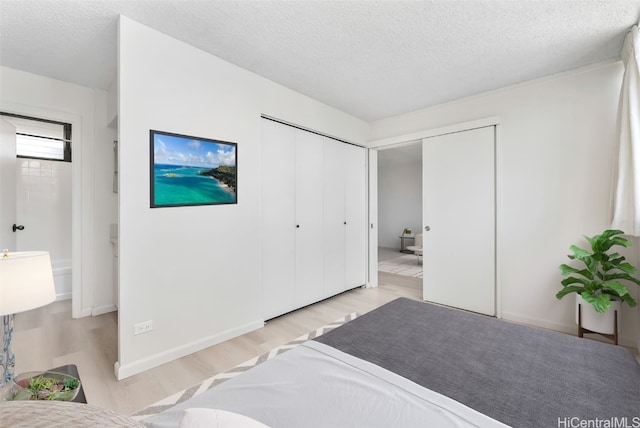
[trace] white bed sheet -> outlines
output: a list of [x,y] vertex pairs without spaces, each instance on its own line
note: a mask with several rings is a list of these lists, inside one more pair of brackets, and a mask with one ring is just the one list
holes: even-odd
[[166,411],[143,421],[146,425],[156,428],[178,427],[186,408],[216,408],[242,414],[259,421],[271,427],[320,428],[353,427],[387,428],[392,427],[478,427],[489,428],[507,426],[441,394],[431,391],[385,369],[318,342],[309,341],[234,378],[229,380]]

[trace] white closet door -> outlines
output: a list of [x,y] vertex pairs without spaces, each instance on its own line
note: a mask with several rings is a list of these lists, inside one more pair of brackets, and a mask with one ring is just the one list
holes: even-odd
[[322,187],[323,183],[323,137],[306,131],[296,130],[295,160],[296,170],[295,182],[296,186],[295,198],[296,202],[296,268],[296,307],[301,307],[323,299],[323,253],[322,249],[323,233]]
[[345,181],[344,185],[345,197],[345,219],[346,223],[345,252],[345,284],[347,290],[366,284],[367,256],[367,246],[366,171],[366,149],[348,144],[343,144],[343,148],[345,163]]
[[324,197],[323,220],[324,237],[323,242],[324,268],[324,290],[325,298],[342,292],[346,290],[345,277],[345,192],[344,188],[346,175],[345,168],[344,144],[330,138],[323,138],[324,142],[323,177],[323,193]]
[[495,315],[496,284],[495,263],[495,196],[494,127],[488,127],[423,139],[423,224],[430,227],[430,231],[423,231],[423,265],[424,269],[423,290],[425,300],[489,315]]
[[263,316],[267,319],[283,314],[295,308],[295,241],[296,237],[295,226],[295,128],[283,125],[264,119],[262,125],[262,235],[261,239],[263,300]]

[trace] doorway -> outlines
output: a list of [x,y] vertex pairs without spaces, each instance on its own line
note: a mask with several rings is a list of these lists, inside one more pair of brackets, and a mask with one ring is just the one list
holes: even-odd
[[409,143],[377,150],[378,204],[378,275],[380,280],[415,289],[421,299],[422,281],[423,271],[422,258],[411,250],[419,242],[422,220],[422,146],[420,140]]
[[[421,295],[423,300],[464,309],[489,315],[500,316],[499,281],[496,273],[499,262],[497,248],[498,234],[497,227],[500,204],[498,196],[498,131],[499,117],[487,118],[413,133],[371,142],[372,162],[376,175],[382,173],[378,168],[378,159],[385,152],[412,145],[417,141],[422,147],[422,176],[419,180],[422,184],[422,218],[417,229],[423,233],[423,272]],[[382,177],[371,181],[371,200],[381,200],[369,208],[375,212],[370,217],[376,220],[388,203],[378,188],[384,185],[384,172]],[[378,223],[380,233],[370,233],[371,253],[381,240],[380,248],[385,248],[383,217]],[[460,266],[471,266],[468,272],[460,275]],[[402,192],[405,187],[397,184],[393,188],[393,192]],[[481,279],[474,277],[475,268],[479,269]],[[388,252],[375,252],[383,259]],[[400,231],[392,230],[394,234],[404,231],[402,225]],[[433,232],[435,225],[439,229],[437,234]],[[379,264],[377,260],[370,269]],[[442,253],[446,248],[447,256]]]
[[3,126],[3,152],[8,153],[3,162],[3,167],[7,168],[3,189],[12,187],[14,192],[2,192],[2,203],[4,214],[2,220],[2,231],[3,247],[13,251],[45,250],[50,254],[58,301],[72,298],[72,250],[71,246],[72,208],[71,124],[36,118],[2,113],[2,120],[7,126]]

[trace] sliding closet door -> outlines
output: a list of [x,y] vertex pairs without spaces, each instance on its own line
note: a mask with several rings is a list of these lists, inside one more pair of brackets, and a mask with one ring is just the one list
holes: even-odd
[[345,234],[345,283],[346,289],[351,289],[365,284],[367,267],[367,215],[366,182],[366,149],[348,144],[343,144],[344,157],[346,166],[344,187],[345,193],[345,219],[346,223]]
[[295,308],[295,273],[296,257],[295,253],[296,241],[295,166],[295,128],[283,125],[264,119],[262,125],[262,223],[261,250],[262,258],[263,314],[266,319],[283,314]]
[[423,225],[430,227],[429,231],[423,230],[423,260],[424,268],[423,291],[425,300],[489,315],[495,315],[496,282],[495,265],[495,127],[488,127],[423,139]]
[[296,240],[295,252],[296,264],[295,270],[296,274],[296,307],[305,306],[323,299],[323,252],[322,248],[323,232],[323,195],[321,190],[323,183],[323,137],[306,131],[296,130],[295,161]]

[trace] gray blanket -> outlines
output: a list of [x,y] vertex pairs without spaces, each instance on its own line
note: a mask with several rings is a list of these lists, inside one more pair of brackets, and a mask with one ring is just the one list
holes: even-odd
[[[621,347],[559,333],[514,324],[488,317],[400,298],[314,340],[385,368],[434,391],[441,393],[497,420],[515,427],[626,426],[640,426],[640,367],[630,351]],[[600,425],[578,425],[583,421],[600,421]],[[619,425],[602,425],[604,419]]]

